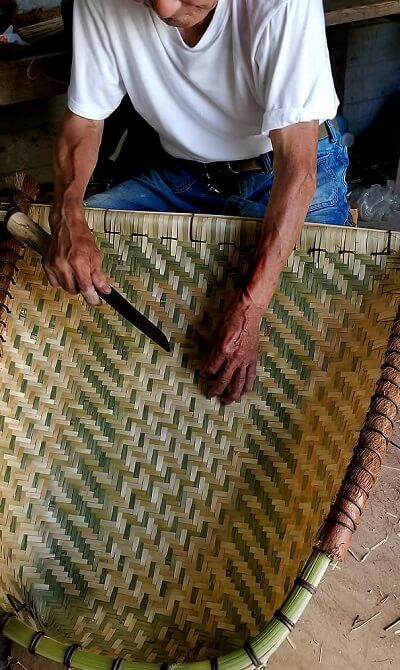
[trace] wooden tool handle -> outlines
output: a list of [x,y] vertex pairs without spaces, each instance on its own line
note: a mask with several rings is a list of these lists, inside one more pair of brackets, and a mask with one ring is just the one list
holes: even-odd
[[45,231],[36,223],[32,219],[22,212],[16,212],[7,220],[7,228],[9,232],[16,240],[29,246],[39,253],[42,257],[45,255],[49,246],[50,239],[50,235]]

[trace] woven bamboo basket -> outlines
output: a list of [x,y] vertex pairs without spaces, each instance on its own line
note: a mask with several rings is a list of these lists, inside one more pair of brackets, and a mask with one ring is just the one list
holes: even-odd
[[[253,391],[235,405],[225,407],[202,394],[201,361],[223,306],[242,277],[257,244],[260,222],[214,217],[87,210],[87,216],[102,248],[105,270],[112,284],[164,331],[171,341],[171,354],[164,353],[107,306],[88,308],[83,302],[47,285],[38,256],[11,240],[1,243],[0,289],[2,340],[0,411],[0,526],[1,530],[0,627],[5,636],[41,656],[81,670],[156,670],[160,668],[242,670],[262,666],[288,635],[313,596],[332,558],[343,559],[383,460],[400,401],[400,325],[397,319],[399,235],[378,231],[306,225],[263,322],[257,378]],[[49,209],[34,205],[30,214],[45,227]]]

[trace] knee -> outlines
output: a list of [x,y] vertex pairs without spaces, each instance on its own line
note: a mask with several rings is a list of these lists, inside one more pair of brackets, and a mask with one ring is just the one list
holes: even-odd
[[127,180],[105,191],[86,198],[84,201],[84,206],[91,208],[121,210],[134,209],[135,202],[137,198],[136,195],[135,182],[132,180]]

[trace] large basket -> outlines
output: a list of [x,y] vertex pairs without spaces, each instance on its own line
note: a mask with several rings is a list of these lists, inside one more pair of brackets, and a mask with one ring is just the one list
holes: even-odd
[[[83,302],[47,285],[38,256],[10,241],[2,244],[1,292],[3,336],[0,403],[0,524],[2,541],[0,587],[3,616],[0,626],[6,636],[40,655],[82,670],[136,670],[176,664],[201,670],[245,670],[265,664],[299,619],[333,557],[343,558],[381,464],[400,400],[400,327],[396,324],[399,236],[385,232],[307,225],[282,277],[281,283],[263,322],[258,372],[254,391],[237,404],[225,408],[201,393],[201,358],[226,301],[242,277],[257,244],[260,222],[215,217],[88,211],[88,220],[102,247],[105,269],[115,287],[159,326],[172,341],[172,354],[166,354],[108,307],[89,309]],[[32,207],[31,215],[45,226],[48,208]]]

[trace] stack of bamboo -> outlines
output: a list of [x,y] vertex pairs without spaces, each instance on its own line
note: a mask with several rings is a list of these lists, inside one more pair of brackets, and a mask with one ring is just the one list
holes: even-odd
[[60,16],[37,23],[19,28],[18,33],[24,41],[32,44],[40,41],[54,37],[62,33],[63,31],[63,22],[61,16]]

